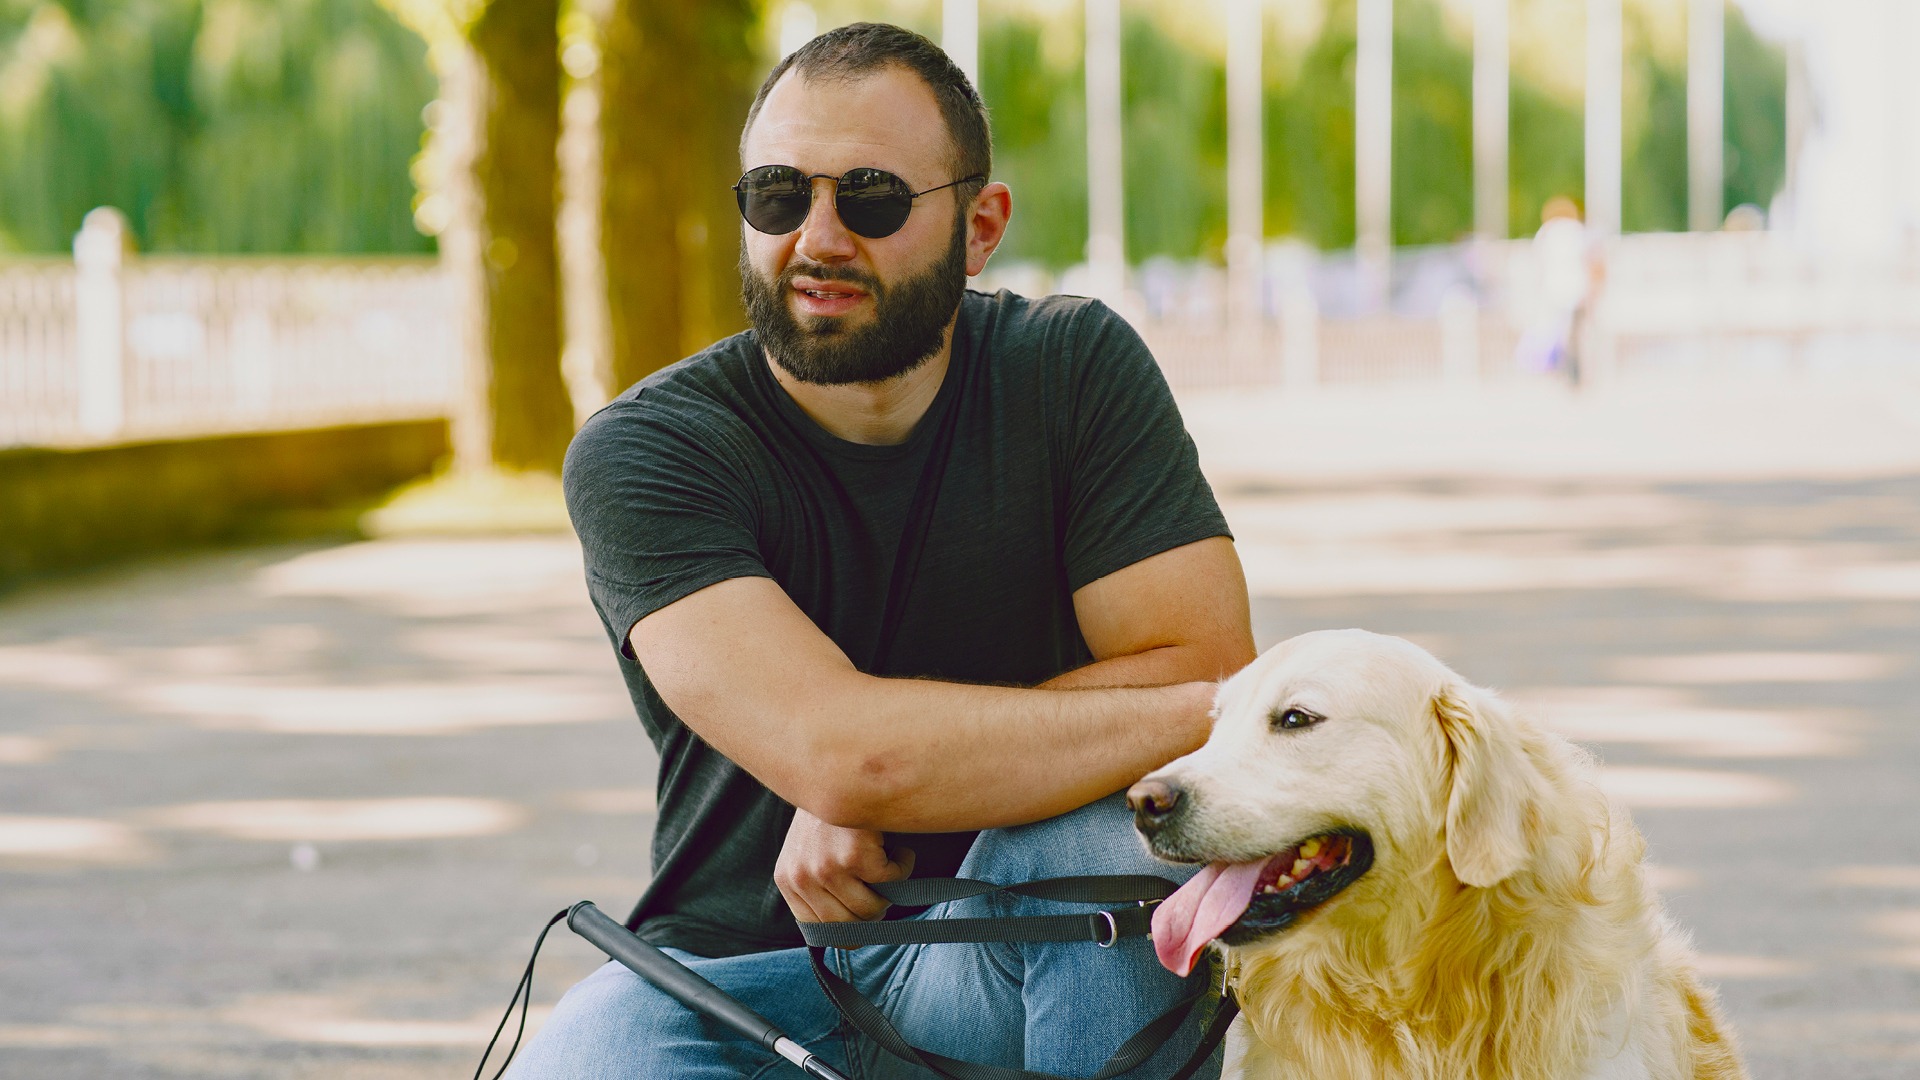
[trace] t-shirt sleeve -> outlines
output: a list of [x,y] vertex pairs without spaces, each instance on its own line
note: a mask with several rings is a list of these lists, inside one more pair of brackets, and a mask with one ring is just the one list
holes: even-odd
[[1073,340],[1070,395],[1072,421],[1068,434],[1068,507],[1065,554],[1070,587],[1073,591],[1142,559],[1202,539],[1231,533],[1199,465],[1197,450],[1184,425],[1163,374],[1135,329],[1105,306],[1094,303],[1079,314]]
[[770,577],[756,542],[751,481],[725,454],[725,435],[668,425],[638,400],[621,400],[595,415],[577,434],[567,454],[562,481],[570,517],[581,543],[589,592],[623,656],[633,658],[626,639],[634,623],[708,585],[739,577]]

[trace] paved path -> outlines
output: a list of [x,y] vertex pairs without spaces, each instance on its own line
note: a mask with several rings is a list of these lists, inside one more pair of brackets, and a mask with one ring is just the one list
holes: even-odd
[[[618,912],[641,887],[651,815],[651,755],[625,701],[566,537],[323,543],[182,556],[0,596],[0,1075],[50,1079],[467,1076],[545,916],[583,896]],[[1430,394],[1191,395],[1187,412],[1246,554],[1262,645],[1308,628],[1354,625],[1411,636],[1604,755],[1608,785],[1635,808],[1673,910],[1694,933],[1762,1078],[1920,1076],[1920,579],[1920,421],[1895,394],[1759,390],[1735,395],[1498,393],[1469,399]],[[588,946],[560,933],[543,956],[536,998],[543,1003],[592,966]]]

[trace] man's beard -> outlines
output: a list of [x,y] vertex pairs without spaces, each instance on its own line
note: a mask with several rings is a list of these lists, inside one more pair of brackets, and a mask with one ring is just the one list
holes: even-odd
[[[749,264],[743,247],[739,265],[744,305],[760,342],[782,369],[799,382],[825,386],[885,381],[917,369],[939,352],[966,285],[964,222],[958,222],[947,253],[925,272],[887,287],[867,273],[843,266],[810,263],[790,265],[771,284]],[[826,281],[847,281],[868,293],[873,303],[873,318],[865,327],[850,328],[837,316],[795,316],[789,306],[793,279],[803,276]]]

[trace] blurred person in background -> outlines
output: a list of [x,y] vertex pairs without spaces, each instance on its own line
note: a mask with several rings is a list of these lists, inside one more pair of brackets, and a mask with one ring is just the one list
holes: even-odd
[[[964,74],[931,42],[899,27],[860,23],[820,35],[773,70],[750,110],[742,143],[743,292],[752,328],[640,382],[586,423],[569,451],[565,484],[592,595],[660,761],[653,878],[629,925],[835,1064],[864,1076],[922,1075],[846,1032],[815,980],[796,923],[885,919],[889,905],[870,886],[918,874],[1009,882],[1084,874],[1191,874],[1146,858],[1120,793],[1139,777],[1205,741],[1215,681],[1253,659],[1247,588],[1229,534],[1159,368],[1131,327],[1094,300],[967,292],[1007,230],[1011,192],[993,181],[986,111]],[[951,1058],[1091,1076],[1127,1036],[1206,981],[1171,976],[1142,936],[1104,951],[1087,943],[879,946],[827,953],[834,970],[878,1003],[910,1042]],[[719,1031],[614,963],[573,987],[515,1065],[515,1077],[734,1077],[757,1074],[778,1059]],[[935,906],[932,917],[1088,913],[1090,907],[1001,897]],[[1200,1026],[1189,1022],[1138,1074],[1166,1075],[1194,1049]]]
[[1584,226],[1578,205],[1566,196],[1554,196],[1542,208],[1542,224],[1534,237],[1532,251],[1540,277],[1538,314],[1522,336],[1517,349],[1521,369],[1538,372],[1560,371],[1573,389],[1581,386],[1581,344],[1594,300],[1605,271]]

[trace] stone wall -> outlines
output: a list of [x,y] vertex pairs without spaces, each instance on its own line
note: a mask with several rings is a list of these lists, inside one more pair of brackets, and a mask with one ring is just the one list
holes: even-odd
[[428,474],[450,449],[445,420],[421,420],[330,428],[138,443],[78,449],[22,448],[0,450],[0,584],[31,575],[105,563],[127,555],[192,544],[227,541],[285,529],[294,520],[347,520],[345,512],[369,504],[397,485]]

